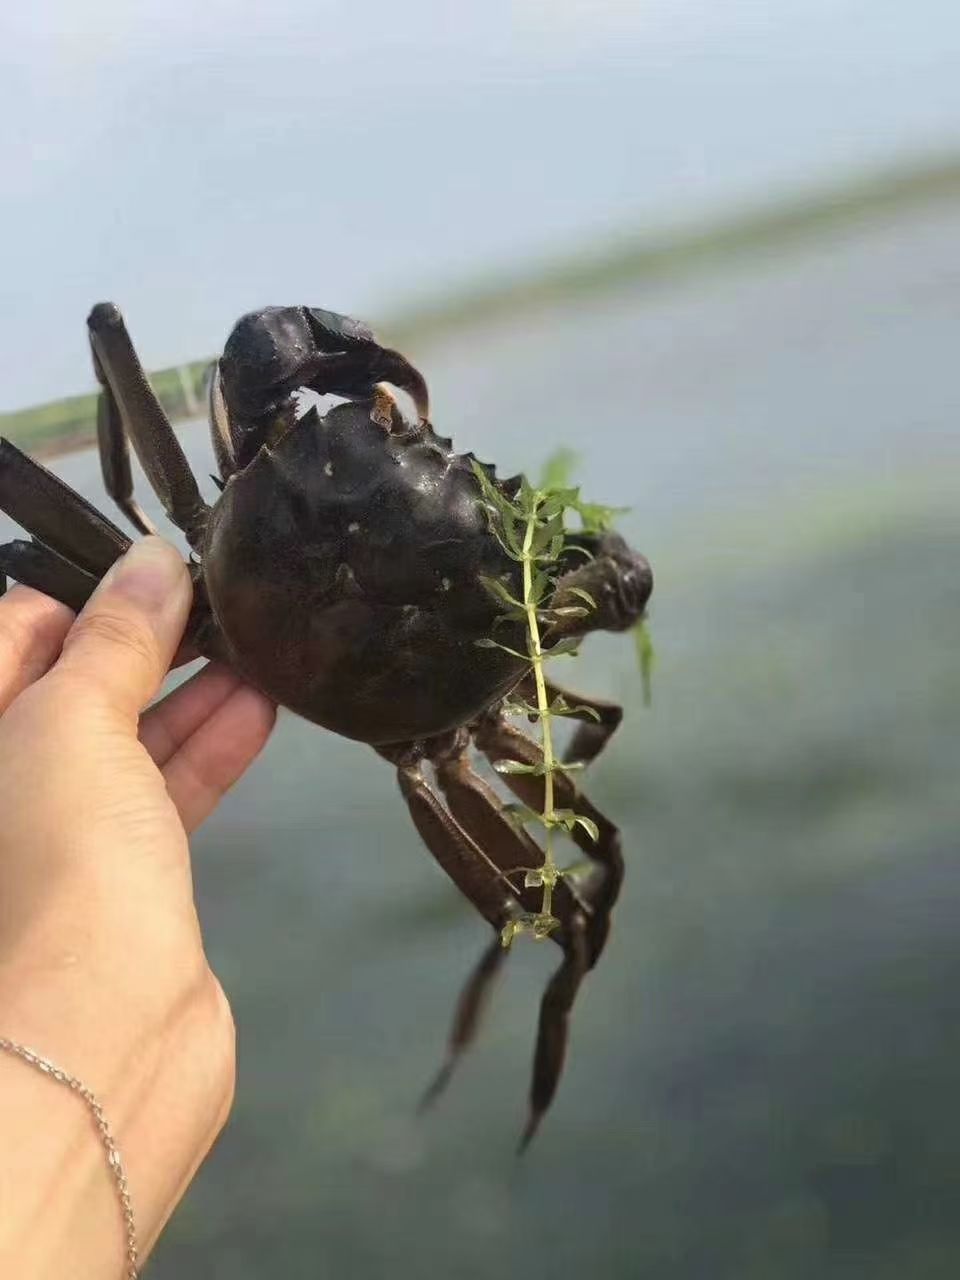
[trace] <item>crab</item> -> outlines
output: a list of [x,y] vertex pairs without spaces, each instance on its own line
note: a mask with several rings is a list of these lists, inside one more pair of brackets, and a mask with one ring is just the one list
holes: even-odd
[[[473,749],[488,760],[542,764],[541,748],[509,716],[505,700],[528,692],[532,677],[519,622],[505,619],[484,581],[497,577],[517,590],[519,569],[490,529],[475,465],[508,497],[517,493],[522,477],[502,478],[433,430],[425,379],[403,355],[380,344],[369,328],[343,315],[307,306],[269,307],[241,317],[210,377],[210,423],[220,496],[208,505],[140,362],[118,308],[105,302],[92,308],[87,324],[99,390],[98,441],[105,490],[140,534],[155,530],[134,497],[129,442],[170,520],[190,544],[194,602],[185,640],[192,652],[229,665],[278,704],[335,733],[367,744],[392,765],[415,828],[440,867],[492,927],[493,935],[460,994],[443,1064],[424,1100],[436,1099],[477,1030],[490,990],[507,953],[501,939],[510,922],[536,913],[539,898],[523,871],[543,866],[544,852],[475,767]],[[570,833],[593,867],[586,881],[564,876],[555,887],[551,940],[563,954],[542,998],[523,1146],[532,1137],[557,1088],[565,1056],[570,1012],[582,980],[603,952],[624,873],[619,830],[582,792],[568,771],[555,777],[556,803],[591,820],[592,833],[578,825]],[[78,610],[131,539],[40,464],[4,441],[0,443],[0,507],[32,536],[0,547],[0,570]],[[544,648],[591,630],[626,630],[642,618],[653,586],[649,564],[614,533],[576,534],[561,554],[552,604],[586,590],[596,607],[563,610],[544,637]],[[620,706],[549,686],[550,698],[563,694],[578,723],[565,759],[587,763],[601,751],[623,716]],[[517,772],[502,779],[524,805],[536,808],[543,802],[544,776]],[[332,408],[303,410],[303,390],[340,397]],[[409,396],[416,416],[402,410],[390,386]]]

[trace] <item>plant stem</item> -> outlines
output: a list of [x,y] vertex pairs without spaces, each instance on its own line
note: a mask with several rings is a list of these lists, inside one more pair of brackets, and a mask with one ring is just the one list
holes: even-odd
[[552,916],[552,894],[559,872],[553,853],[553,834],[556,823],[554,809],[554,772],[556,765],[553,749],[549,706],[543,667],[543,656],[537,611],[537,602],[533,597],[533,541],[538,525],[538,509],[541,501],[538,494],[528,515],[522,551],[523,600],[528,630],[528,645],[534,674],[542,738],[544,793],[542,818],[545,829],[544,862],[541,873],[543,891],[542,914],[548,921]]

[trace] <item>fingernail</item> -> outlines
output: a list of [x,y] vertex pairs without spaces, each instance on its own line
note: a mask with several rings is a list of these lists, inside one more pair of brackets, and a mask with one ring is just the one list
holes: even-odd
[[124,596],[146,612],[158,613],[180,596],[185,584],[184,563],[179,553],[169,544],[157,537],[150,536],[136,542],[114,565],[101,583],[101,589],[108,588]]

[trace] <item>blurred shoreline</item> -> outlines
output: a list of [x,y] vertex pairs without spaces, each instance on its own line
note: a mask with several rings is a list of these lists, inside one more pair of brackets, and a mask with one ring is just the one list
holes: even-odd
[[[535,264],[528,273],[499,276],[412,304],[379,324],[380,331],[395,345],[419,344],[459,331],[507,320],[567,300],[604,294],[626,284],[662,282],[717,267],[767,249],[808,241],[831,231],[960,197],[960,154],[951,153],[885,167],[846,181],[804,191],[709,222],[654,234],[623,234],[588,252],[573,253]],[[0,432],[36,456],[50,458],[90,446],[96,440],[96,394],[87,392],[0,414]],[[197,417],[210,357],[149,374],[167,414],[175,423]]]

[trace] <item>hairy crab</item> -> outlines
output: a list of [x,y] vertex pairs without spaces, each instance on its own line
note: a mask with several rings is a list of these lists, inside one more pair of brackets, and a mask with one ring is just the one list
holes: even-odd
[[[546,788],[539,745],[509,720],[504,703],[532,681],[521,629],[487,588],[492,579],[517,589],[519,568],[491,529],[482,498],[483,478],[505,496],[517,493],[522,478],[504,480],[436,434],[429,421],[427,383],[403,355],[379,345],[370,329],[347,317],[311,307],[271,307],[245,316],[234,326],[210,383],[210,422],[220,493],[213,506],[205,503],[180,445],[147,380],[119,312],[113,304],[98,304],[87,321],[99,394],[98,437],[105,489],[140,533],[154,530],[133,496],[128,440],[167,513],[191,546],[195,601],[186,639],[203,656],[227,663],[280,704],[336,733],[367,743],[392,765],[416,828],[433,857],[496,932],[459,996],[446,1062],[427,1096],[436,1096],[473,1036],[489,989],[506,953],[500,937],[511,921],[537,912],[537,895],[523,871],[543,866],[544,852],[472,766],[471,746],[495,763],[505,758],[525,765],[503,779],[527,806],[539,806]],[[542,998],[526,1141],[554,1096],[564,1059],[569,1013],[581,981],[602,953],[624,871],[618,830],[561,770],[554,779],[557,803],[587,819],[569,832],[594,867],[588,880],[560,879],[555,886],[551,938],[563,957]],[[53,475],[5,441],[0,444],[0,507],[32,535],[0,548],[0,570],[79,609],[130,539]],[[544,650],[595,629],[624,630],[641,619],[653,585],[649,565],[614,533],[582,533],[559,552],[552,604],[588,592],[594,608],[555,611],[543,640]],[[619,706],[568,694],[567,711],[581,720],[566,757],[582,763],[595,757],[622,719]],[[297,394],[304,389],[343,398],[326,412],[297,413]],[[409,393],[418,418],[405,418],[387,384]]]

